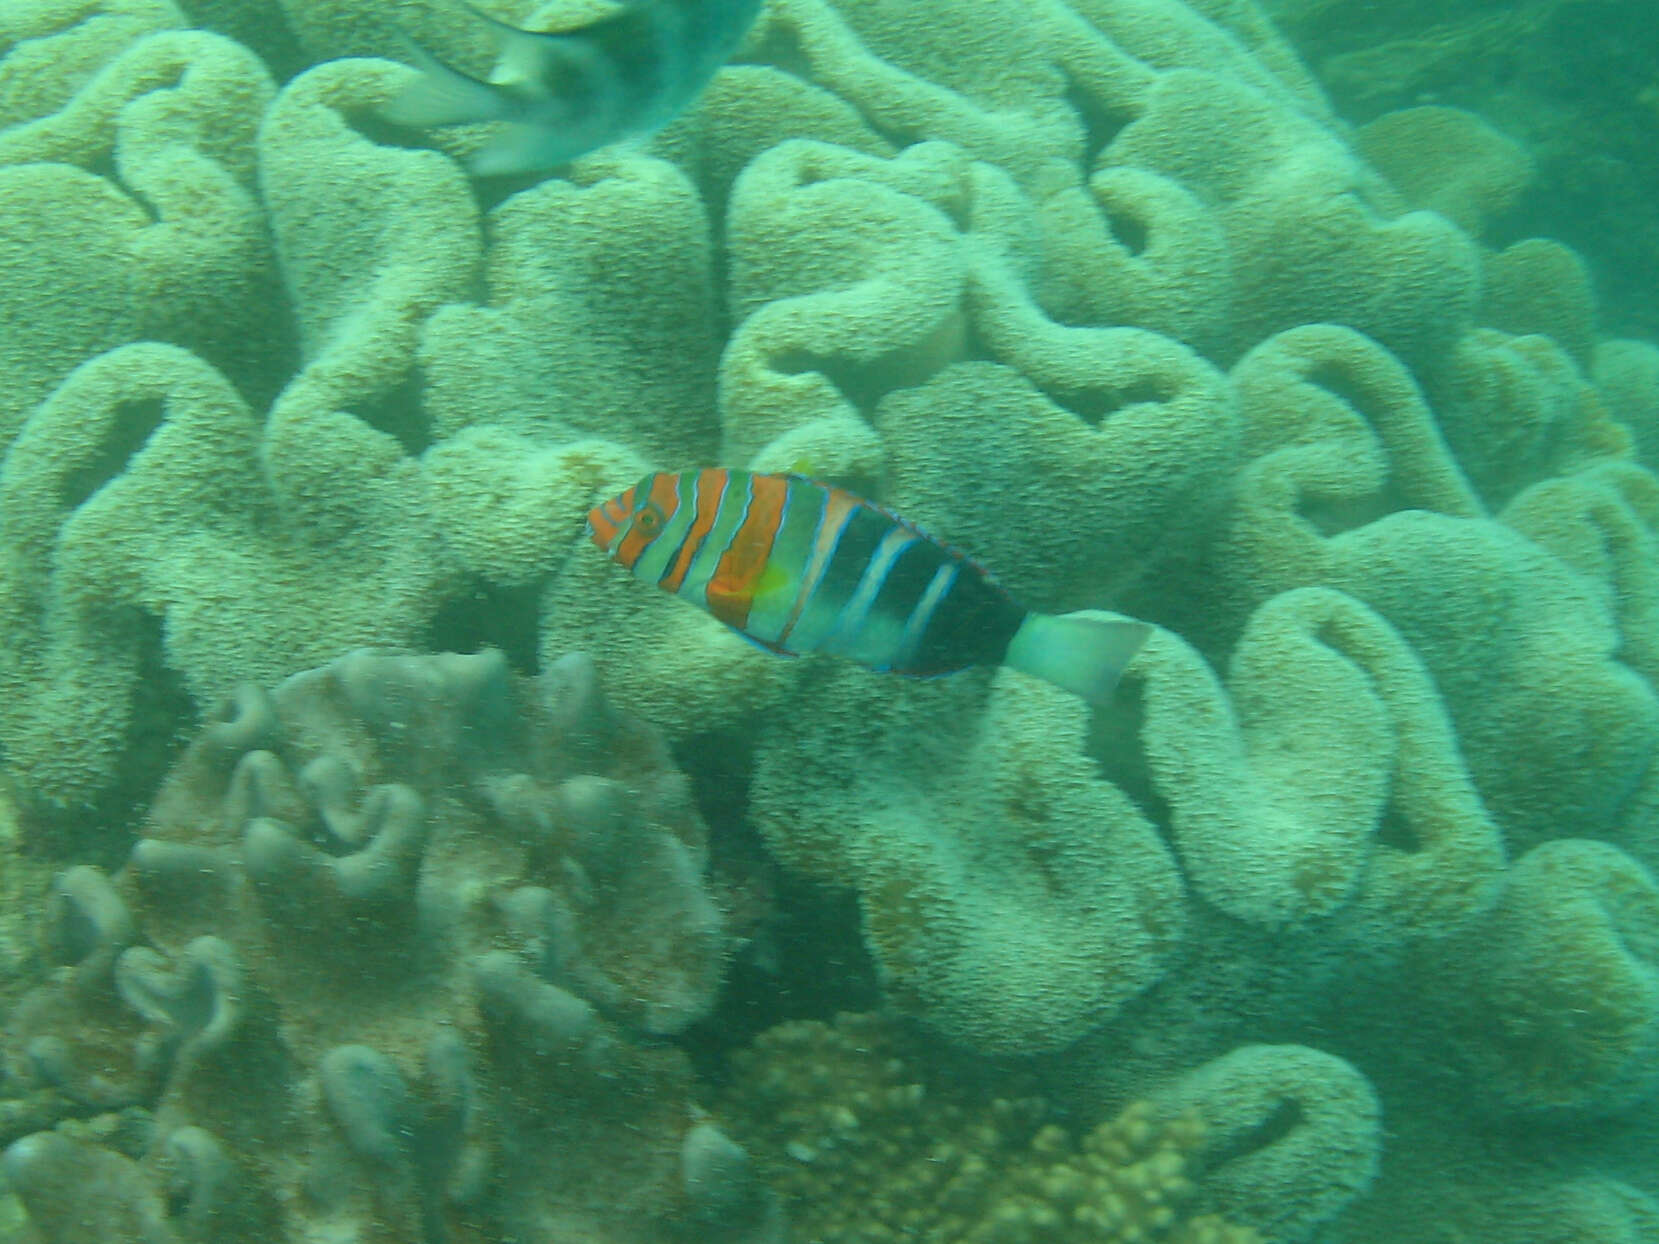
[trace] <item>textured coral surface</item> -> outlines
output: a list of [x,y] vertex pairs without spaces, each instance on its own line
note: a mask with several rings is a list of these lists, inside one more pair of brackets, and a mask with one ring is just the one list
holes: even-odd
[[[743,1241],[893,1238],[1656,1243],[1659,1239],[1659,345],[1606,333],[1606,256],[1518,230],[1553,155],[1469,97],[1370,94],[1351,127],[1254,0],[770,0],[733,64],[666,130],[541,177],[469,179],[479,128],[402,132],[375,114],[409,82],[400,29],[481,74],[487,42],[461,6],[430,0],[31,0],[0,4],[0,758],[7,784],[0,935],[0,1210],[27,1241]],[[653,468],[805,469],[874,497],[977,556],[1034,609],[1116,608],[1155,625],[1112,705],[1097,711],[1008,669],[912,682],[816,659],[783,661],[617,570],[581,538],[585,510]],[[1423,19],[1461,39],[1412,63],[1446,67],[1482,30],[1552,30],[1615,1]],[[601,6],[498,4],[504,20],[575,23]],[[1343,105],[1384,62],[1321,59]],[[1303,4],[1301,32],[1351,4]]]
[[[570,1232],[617,1240],[661,1238],[727,1207],[722,1239],[762,1238],[770,1207],[735,1144],[691,1117],[685,1055],[660,1043],[710,1010],[728,949],[727,925],[707,880],[706,830],[657,733],[606,705],[585,657],[568,656],[534,681],[512,678],[499,652],[412,658],[361,650],[265,692],[245,687],[201,733],[165,782],[125,868],[112,880],[86,864],[59,873],[47,900],[42,949],[55,971],[12,1009],[4,1038],[12,1108],[66,1123],[22,1137],[5,1152],[5,1176],[46,1239],[226,1239],[491,1240]],[[84,1135],[71,1122],[88,1112],[129,1118],[127,1143]],[[63,1192],[83,1179],[108,1183],[107,1195],[67,1201]]]

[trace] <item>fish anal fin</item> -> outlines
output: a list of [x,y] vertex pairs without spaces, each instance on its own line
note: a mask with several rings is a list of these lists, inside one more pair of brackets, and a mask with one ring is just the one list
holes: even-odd
[[798,656],[799,654],[771,642],[760,639],[738,628],[727,626],[730,630],[753,646],[777,656],[792,658]]

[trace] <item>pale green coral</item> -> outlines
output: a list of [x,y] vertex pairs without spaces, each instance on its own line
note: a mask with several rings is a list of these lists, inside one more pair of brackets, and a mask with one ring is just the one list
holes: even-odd
[[[1504,524],[1486,521],[1459,464],[1426,421],[1414,385],[1375,383],[1393,369],[1371,350],[1357,353],[1340,338],[1308,336],[1294,353],[1267,342],[1234,369],[1245,428],[1266,430],[1255,457],[1237,475],[1223,535],[1210,552],[1220,591],[1206,584],[1207,623],[1236,631],[1230,612],[1294,586],[1321,584],[1350,592],[1398,628],[1434,677],[1480,795],[1506,831],[1527,841],[1573,824],[1605,830],[1625,813],[1659,734],[1659,703],[1649,685],[1618,659],[1619,633],[1596,586]],[[1621,449],[1600,447],[1602,417],[1592,394],[1563,353],[1544,338],[1527,338],[1519,353],[1494,341],[1501,363],[1519,363],[1535,346],[1565,387],[1567,428],[1534,443],[1544,462],[1584,467]],[[1521,409],[1550,419],[1548,403]]]
[[[8,302],[4,406],[0,437],[10,443],[30,409],[85,355],[129,341],[138,331],[125,288],[132,279],[134,240],[148,222],[143,210],[99,177],[63,164],[0,168],[0,273]],[[43,317],[29,313],[42,297],[74,309],[73,318]]]
[[[0,167],[7,322],[0,427],[17,438],[0,471],[0,739],[31,800],[98,801],[191,711],[248,675],[272,680],[354,643],[505,645],[526,666],[590,646],[615,695],[649,713],[683,749],[732,849],[790,869],[790,898],[834,907],[839,937],[862,936],[890,1000],[962,1046],[1042,1056],[1045,1089],[1095,1120],[1190,1073],[1222,1103],[1199,1192],[1274,1237],[1397,1238],[1398,1215],[1484,1240],[1574,1231],[1640,1238],[1654,1164],[1604,1174],[1577,1139],[1550,1173],[1525,1156],[1539,1103],[1595,1112],[1611,1141],[1652,1149],[1632,1123],[1652,1053],[1642,869],[1659,859],[1653,476],[1633,462],[1659,427],[1651,346],[1597,341],[1586,267],[1570,249],[1536,238],[1490,253],[1470,235],[1511,201],[1525,161],[1467,116],[1414,109],[1352,136],[1257,8],[1244,0],[993,3],[776,0],[698,105],[641,151],[604,151],[537,185],[469,182],[449,159],[480,139],[465,128],[400,147],[371,115],[409,73],[382,61],[328,60],[276,93],[252,57],[157,4],[13,5],[0,19],[0,151],[32,163]],[[1104,713],[1005,671],[918,684],[759,653],[706,616],[627,577],[580,538],[583,511],[648,470],[710,464],[808,469],[864,491],[986,560],[1027,604],[1051,610],[1115,604],[1161,627]],[[347,1151],[398,1154],[389,1126],[432,1067],[342,1032],[326,1068]],[[1001,1186],[1017,1237],[1100,1173],[1070,1138]],[[283,5],[311,56],[396,51],[389,18],[333,0]],[[828,951],[777,947],[764,899],[733,898],[756,913],[743,978],[763,1013]],[[408,3],[395,18],[446,58],[482,73],[480,31],[457,6]],[[266,890],[371,874],[260,834],[251,839]],[[532,1029],[580,1014],[508,969],[485,972],[486,1009]],[[522,1230],[588,1231],[562,1185],[527,1181]],[[1348,1221],[1332,1216],[1367,1184],[1378,1137],[1370,1077],[1409,1156],[1398,1153]],[[679,1160],[719,1172],[742,1164],[699,1123]],[[581,20],[595,5],[497,8],[512,21]],[[1550,1079],[1539,1032],[1574,1059],[1578,1083]],[[1440,1168],[1468,1175],[1485,1206],[1465,1215]],[[115,1026],[92,1061],[122,1066],[133,1032]],[[1009,1085],[1008,1068],[957,1051],[975,1074]],[[159,716],[142,702],[178,684],[181,702]],[[416,834],[379,862],[403,877]],[[1519,1141],[1473,1129],[1497,1109]]]
[[1155,1097],[1165,1117],[1191,1113],[1207,1123],[1195,1164],[1206,1171],[1198,1204],[1261,1231],[1264,1238],[1286,1243],[1308,1239],[1369,1189],[1378,1171],[1382,1137],[1381,1108],[1372,1085],[1361,1072],[1339,1057],[1301,1046],[1245,1045],[1188,1073]]
[[1583,577],[1599,597],[1620,634],[1619,659],[1654,685],[1659,685],[1659,478],[1630,462],[1609,461],[1579,472],[1537,483],[1516,497],[1502,512],[1502,520],[1554,554]]
[[0,513],[7,534],[0,583],[8,610],[5,671],[12,689],[0,720],[8,756],[35,788],[61,800],[88,799],[100,788],[126,741],[133,697],[150,667],[150,618],[166,619],[160,646],[168,664],[188,672],[190,690],[204,703],[224,694],[255,670],[269,677],[330,652],[346,634],[365,642],[412,639],[436,605],[441,568],[405,525],[397,539],[360,529],[350,542],[324,546],[286,532],[260,466],[260,426],[228,383],[198,358],[169,346],[129,346],[84,364],[30,419],[0,474]]
[[1158,979],[1174,955],[1184,927],[1180,883],[1170,856],[1146,819],[1120,790],[1099,778],[1083,751],[1086,717],[1081,703],[1021,675],[973,676],[892,691],[859,676],[825,670],[812,695],[819,711],[807,724],[779,723],[757,754],[751,816],[780,859],[827,884],[852,887],[860,897],[865,934],[891,995],[954,1037],[985,1051],[1029,1051],[1059,1047],[1096,1025]]
[[1438,211],[1470,234],[1479,238],[1487,221],[1508,211],[1534,176],[1534,163],[1526,149],[1471,112],[1440,106],[1421,106],[1388,113],[1360,128],[1355,135],[1356,149],[1370,164],[1384,174],[1412,207]]
[[[251,393],[268,397],[286,360],[286,335],[263,217],[253,195],[252,137],[273,90],[266,70],[249,52],[229,40],[199,32],[166,30],[142,35],[114,53],[62,100],[43,90],[27,97],[36,111],[0,132],[0,192],[6,195],[5,298],[51,298],[65,313],[46,317],[8,311],[4,392],[0,392],[0,444],[14,436],[29,406],[89,354],[144,336],[177,342],[236,372]],[[96,26],[101,41],[130,22],[86,15],[79,26],[58,15],[67,27],[44,39],[50,45]],[[72,57],[66,58],[63,81],[75,81]]]
[[[1038,316],[1015,313],[997,328],[1021,369],[986,363],[958,363],[922,385],[895,392],[881,403],[874,424],[886,450],[888,495],[907,512],[922,514],[993,569],[1023,604],[1059,611],[1121,591],[1204,504],[1226,470],[1236,444],[1235,411],[1220,373],[1168,338],[1134,329],[1062,329]],[[1073,404],[1098,403],[1111,408],[1094,424],[1080,419],[1053,396]],[[1057,514],[1056,495],[1065,497],[1064,511]]]
[[1485,258],[1480,316],[1482,323],[1514,335],[1542,334],[1553,338],[1581,368],[1589,368],[1596,346],[1596,304],[1591,274],[1583,258],[1567,246],[1550,239],[1530,237]]
[[1626,339],[1613,339],[1598,343],[1593,356],[1592,375],[1598,390],[1611,415],[1629,429],[1634,440],[1637,454],[1649,469],[1659,464],[1659,346],[1649,342]]
[[135,41],[152,32],[183,27],[183,14],[169,0],[114,0],[90,5],[54,0],[19,0],[0,14],[0,43],[7,50],[0,72],[0,129],[31,123],[60,109],[110,60]]
[[420,348],[426,386],[422,401],[434,438],[449,439],[466,427],[485,425],[552,445],[591,435],[625,443],[659,467],[711,460],[718,439],[714,395],[717,344],[709,224],[694,188],[675,166],[661,161],[625,156],[613,160],[589,159],[572,181],[552,179],[505,201],[488,216],[487,306],[451,302],[429,318]]
[[1526,484],[1541,478],[1569,473],[1602,458],[1622,456],[1628,452],[1628,435],[1609,419],[1596,393],[1565,349],[1553,339],[1537,335],[1517,336],[1482,327],[1462,338],[1443,378],[1439,412],[1443,430],[1458,459],[1490,504],[1498,507]]
[[1449,993],[1442,1001],[1455,1027],[1455,1048],[1500,1109],[1522,1112],[1557,1109],[1606,1112],[1646,1099],[1659,1083],[1659,888],[1643,867],[1613,846],[1567,838],[1544,844],[1525,855],[1510,872],[1497,908],[1444,963]]
[[1457,755],[1449,722],[1426,671],[1399,634],[1356,600],[1328,590],[1306,589],[1280,595],[1252,615],[1234,652],[1225,693],[1197,654],[1170,636],[1159,635],[1131,672],[1143,722],[1138,740],[1112,738],[1112,752],[1135,745],[1196,892],[1236,918],[1272,925],[1346,908],[1377,943],[1446,932],[1488,905],[1504,858],[1500,837]]
[[[1022,369],[1041,364],[1045,335],[1052,355],[1065,334],[1043,317],[1071,325],[1133,322],[1225,353],[1260,331],[1248,321],[1256,308],[1303,318],[1340,318],[1420,353],[1431,337],[1468,320],[1475,279],[1473,251],[1444,222],[1426,215],[1389,220],[1341,205],[1336,192],[1366,183],[1367,174],[1321,123],[1286,107],[1282,88],[1247,74],[1248,85],[1186,69],[1155,70],[1124,53],[1145,43],[1154,64],[1168,56],[1156,23],[1103,23],[1125,46],[1087,36],[1054,4],[1034,25],[1051,40],[1044,53],[1084,77],[1092,103],[1130,119],[1107,148],[1088,195],[1075,185],[1078,137],[1042,90],[996,99],[999,134],[1008,135],[1008,109],[1038,126],[1012,155],[962,121],[970,97],[926,94],[914,104],[948,146],[914,143],[891,162],[834,148],[781,146],[755,162],[733,189],[731,236],[741,319],[722,368],[728,457],[750,458],[771,440],[820,420],[830,424],[868,409],[882,394],[968,356],[970,340]],[[865,75],[866,53],[842,33],[806,50],[815,76],[874,110],[922,90],[912,82]],[[1075,360],[1052,379],[1065,404],[1087,411],[1113,380],[1084,381]],[[1344,261],[1285,257],[1315,237],[1341,238]],[[1066,354],[1117,353],[1112,342],[1075,333]],[[818,9],[784,10],[798,38],[818,28]],[[1328,289],[1307,281],[1309,271],[1342,274]],[[1194,144],[1191,130],[1207,118],[1215,140]],[[1272,256],[1273,267],[1238,267],[1253,255]],[[1367,262],[1391,271],[1386,283],[1367,276]],[[1277,271],[1300,273],[1293,288],[1279,288]],[[1119,375],[1120,388],[1134,391],[1134,377]],[[1206,151],[1202,166],[1183,152]]]
[[1209,204],[1229,243],[1233,270],[1231,354],[1277,330],[1304,323],[1330,321],[1353,326],[1414,362],[1435,356],[1471,316],[1478,287],[1478,256],[1470,241],[1438,215],[1425,212],[1393,213],[1388,195],[1334,133],[1233,81],[1182,69],[1162,75],[1137,116],[1104,152],[1108,164],[1138,166],[1179,182]]
[[298,327],[302,366],[271,408],[263,446],[264,463],[286,513],[314,540],[351,542],[390,524],[406,528],[421,503],[417,464],[408,451],[421,445],[417,413],[404,387],[411,380],[421,324],[440,304],[470,294],[482,258],[477,211],[458,168],[437,153],[380,147],[350,127],[347,114],[387,100],[402,81],[402,71],[379,61],[328,62],[294,80],[273,103],[260,130],[260,186]]

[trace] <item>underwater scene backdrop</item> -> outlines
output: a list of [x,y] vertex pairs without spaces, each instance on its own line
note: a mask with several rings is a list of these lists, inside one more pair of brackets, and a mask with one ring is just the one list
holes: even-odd
[[[452,0],[3,0],[0,49],[0,1238],[28,1244],[627,1244],[829,1242],[1655,1244],[1659,1233],[1659,308],[1659,35],[1638,0],[1422,3],[1208,0],[770,0],[707,89],[665,127],[546,173],[490,168],[488,127],[407,128],[412,46],[482,78],[498,31]],[[1008,668],[913,680],[816,657],[785,660],[621,572],[582,537],[586,512],[649,473],[715,466],[810,473],[891,507],[981,561],[1034,610],[1114,609],[1154,628],[1104,708]],[[539,31],[595,21],[598,4],[499,2],[494,16]]]

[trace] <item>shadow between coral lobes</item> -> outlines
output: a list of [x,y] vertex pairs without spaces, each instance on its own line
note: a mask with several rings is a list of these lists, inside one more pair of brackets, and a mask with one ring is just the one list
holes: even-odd
[[746,817],[753,749],[747,738],[725,731],[693,737],[673,748],[675,763],[690,779],[697,807],[710,831],[710,874],[734,895],[747,895],[758,904],[760,915],[733,959],[712,1013],[676,1038],[705,1079],[725,1083],[727,1052],[750,1043],[756,1034],[790,1019],[831,1019],[842,1011],[866,1012],[880,1005],[874,965],[863,945],[857,903],[851,891],[829,889],[793,876],[776,864]]

